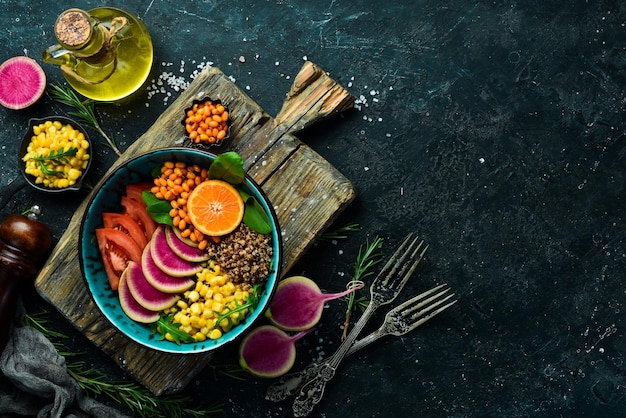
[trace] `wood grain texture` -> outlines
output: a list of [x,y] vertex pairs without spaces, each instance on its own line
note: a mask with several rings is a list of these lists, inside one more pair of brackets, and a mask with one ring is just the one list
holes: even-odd
[[[317,153],[293,136],[294,133],[320,120],[351,108],[354,102],[354,98],[315,64],[306,61],[297,77],[277,119],[273,119],[250,98],[232,83],[219,69],[209,68],[202,71],[184,92],[155,122],[152,127],[136,140],[110,168],[107,174],[132,157],[157,148],[187,145],[182,124],[185,109],[194,101],[208,97],[221,100],[229,109],[233,123],[228,144],[210,151],[218,153],[233,149],[243,157],[247,171],[266,193],[275,207],[282,233],[284,253],[282,271],[284,275],[320,234],[324,231],[355,197],[354,189],[349,181]],[[147,349],[127,338],[109,323],[94,303],[84,282],[78,258],[78,245],[79,227],[91,193],[78,208],[47,262],[35,280],[35,286],[39,294],[58,309],[84,335],[138,381],[157,395],[175,393],[183,389],[211,360],[212,353],[178,355]]]

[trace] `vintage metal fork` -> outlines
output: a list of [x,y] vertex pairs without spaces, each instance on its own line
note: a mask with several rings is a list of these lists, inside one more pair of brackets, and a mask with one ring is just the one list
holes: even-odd
[[371,295],[369,304],[362,315],[344,341],[328,361],[323,363],[320,367],[316,365],[310,366],[318,369],[310,386],[305,393],[301,392],[297,397],[296,403],[304,401],[312,408],[321,398],[326,384],[333,376],[337,367],[344,357],[369,319],[376,309],[394,301],[421,260],[427,248],[423,240],[418,243],[418,237],[413,237],[413,233],[410,233],[387,262],[373,282],[370,288]]
[[[455,294],[448,293],[450,288],[441,289],[447,286],[443,284],[415,296],[387,313],[383,323],[376,331],[356,341],[350,348],[346,356],[351,355],[382,337],[389,335],[400,336],[405,335],[454,304],[457,300],[449,301]],[[301,371],[289,374],[275,384],[269,387],[266,398],[269,400],[278,401],[290,394],[296,393],[303,385],[314,378],[315,374],[310,372],[311,368],[307,368]]]
[[[381,328],[364,338],[360,344],[357,340],[353,346],[357,350],[385,335],[390,334],[401,335],[419,326],[443,310],[457,302],[455,300],[441,307],[435,311],[431,312],[435,308],[454,296],[454,294],[449,295],[439,302],[434,302],[441,294],[422,300],[425,295],[421,294],[390,311],[385,317],[385,320]],[[304,417],[308,415],[322,398],[326,384],[335,374],[336,368],[331,368],[333,364],[329,362],[326,372],[320,373],[300,388],[300,392],[293,404],[293,413],[295,417]],[[443,285],[442,285],[425,293],[434,292]],[[415,312],[414,311],[427,305],[425,309]],[[415,322],[410,321],[415,318]]]

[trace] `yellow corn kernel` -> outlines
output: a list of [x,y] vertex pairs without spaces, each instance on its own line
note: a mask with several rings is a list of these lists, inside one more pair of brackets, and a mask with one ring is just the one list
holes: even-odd
[[206,340],[206,335],[199,331],[193,335],[194,340],[198,342],[201,342]]
[[198,316],[202,314],[203,310],[203,304],[198,302],[194,302],[190,307],[190,313],[195,316]]
[[198,301],[200,297],[199,293],[195,290],[194,290],[190,292],[187,298],[188,298],[190,302],[196,302]]
[[191,322],[191,318],[189,316],[185,315],[181,315],[179,322],[180,323],[182,327],[186,327],[190,326]]
[[218,339],[222,337],[222,332],[218,329],[214,329],[209,333],[208,338],[213,340]]
[[223,308],[224,305],[220,302],[216,300],[214,300],[212,306],[212,310],[215,312],[220,312],[224,309]]

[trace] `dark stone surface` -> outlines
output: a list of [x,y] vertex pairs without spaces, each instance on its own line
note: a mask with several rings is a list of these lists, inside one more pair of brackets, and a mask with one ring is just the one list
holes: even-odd
[[[361,230],[337,242],[319,241],[291,272],[310,276],[329,292],[341,289],[351,276],[359,247],[376,236],[384,238],[384,252],[389,255],[408,230],[415,230],[431,244],[425,261],[402,294],[407,297],[440,282],[448,282],[460,297],[458,305],[407,336],[381,340],[344,363],[314,415],[331,417],[410,416],[619,416],[625,405],[626,381],[624,320],[626,248],[624,237],[624,179],[626,48],[626,4],[618,1],[555,1],[455,2],[392,0],[385,3],[366,0],[316,2],[235,0],[230,2],[102,1],[138,14],[151,31],[156,51],[155,79],[167,71],[188,82],[198,63],[213,62],[273,116],[277,113],[304,56],[318,64],[358,98],[358,109],[301,134],[301,138],[344,173],[356,185],[358,198],[336,224],[358,223]],[[4,1],[0,20],[1,60],[24,53],[37,59],[45,46],[53,43],[52,26],[57,15],[76,2]],[[226,377],[210,367],[184,391],[199,405],[223,401],[226,416],[286,416],[291,403],[271,404],[263,398],[268,381],[249,378],[243,382]],[[114,134],[123,150],[146,130],[178,93],[166,84],[161,94],[150,87],[129,103],[99,108],[105,131]],[[0,178],[3,187],[18,175],[17,148],[28,118],[68,112],[47,97],[33,109],[17,112],[0,109],[3,168]],[[85,193],[66,198],[44,196],[30,190],[20,190],[0,213],[4,216],[33,202],[45,208],[42,220],[52,226],[57,240]],[[296,369],[338,346],[345,307],[342,302],[331,302],[317,331],[300,342]],[[56,325],[70,334],[73,346],[88,353],[90,363],[118,377],[120,371],[59,316]],[[99,143],[91,179],[95,182],[115,157]],[[235,352],[220,353],[217,364],[235,364]],[[45,65],[49,81],[62,81],[58,69]],[[31,295],[32,308],[52,309]],[[102,2],[86,1],[77,6],[89,9]]]

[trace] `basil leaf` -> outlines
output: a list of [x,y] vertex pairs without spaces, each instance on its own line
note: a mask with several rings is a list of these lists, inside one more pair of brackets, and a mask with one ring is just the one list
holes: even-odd
[[171,209],[171,204],[167,201],[158,198],[151,192],[146,190],[142,192],[142,198],[146,204],[146,209],[147,213],[151,216],[154,221],[160,224],[164,224],[168,225],[173,226],[173,220],[169,213]]
[[234,185],[242,183],[245,176],[244,164],[243,160],[239,154],[233,151],[219,154],[212,163],[209,169],[209,178],[214,179],[222,179]]
[[240,189],[239,191],[245,203],[245,207],[243,221],[248,227],[257,232],[265,235],[271,233],[272,229],[271,223],[268,215],[258,201],[252,196]]

